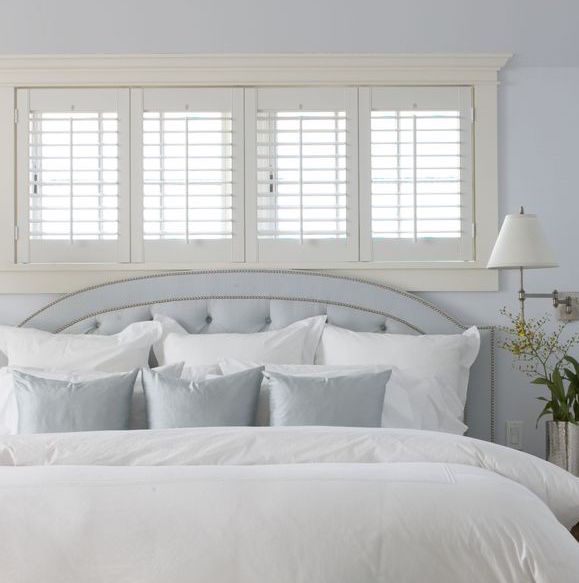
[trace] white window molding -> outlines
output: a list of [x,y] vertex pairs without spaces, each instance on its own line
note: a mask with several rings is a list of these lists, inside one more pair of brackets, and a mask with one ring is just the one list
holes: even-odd
[[[159,87],[274,87],[301,86],[305,87],[450,86],[468,86],[472,91],[474,107],[474,222],[477,227],[472,259],[436,262],[396,261],[337,261],[329,256],[319,262],[297,257],[280,263],[275,257],[259,258],[259,241],[246,238],[245,244],[234,245],[234,256],[230,257],[225,253],[208,254],[212,267],[239,266],[244,254],[248,266],[338,270],[354,270],[413,291],[438,290],[497,290],[498,275],[485,269],[498,226],[497,143],[497,94],[498,72],[510,55],[159,55],[53,56],[0,56],[0,208],[0,292],[62,292],[105,279],[162,270],[208,267],[208,263],[155,261],[155,257],[142,253],[142,263],[136,263],[139,244],[132,233],[132,264],[110,263],[70,265],[16,264],[16,148],[14,116],[17,89],[67,87],[120,87],[124,88]],[[246,203],[244,220],[247,232],[255,232],[257,218]],[[141,210],[133,200],[131,215],[133,224]],[[131,166],[131,182],[140,173],[133,162]],[[245,152],[252,146],[250,136],[246,135]],[[363,254],[368,245],[362,236],[360,248]],[[368,211],[361,205],[359,210],[363,221]],[[134,97],[131,107],[139,106],[139,97]],[[252,179],[245,176],[245,190]],[[250,100],[245,96],[245,111]]]

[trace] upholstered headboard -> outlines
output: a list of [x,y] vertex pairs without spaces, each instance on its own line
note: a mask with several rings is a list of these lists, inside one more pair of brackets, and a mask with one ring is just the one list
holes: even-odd
[[[27,318],[21,325],[55,332],[76,333],[114,334],[132,322],[151,319],[153,311],[175,317],[190,333],[255,332],[279,328],[312,315],[327,314],[328,323],[358,331],[416,334],[431,333],[459,333],[469,327],[437,307],[414,295],[382,284],[334,275],[300,271],[262,270],[226,270],[165,273],[97,285],[62,297]],[[494,328],[480,325],[481,334],[481,352],[471,371],[467,408],[469,436],[495,441]]]

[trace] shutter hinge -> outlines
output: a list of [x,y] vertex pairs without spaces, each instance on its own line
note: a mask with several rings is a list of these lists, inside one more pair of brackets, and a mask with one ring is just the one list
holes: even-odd
[[471,122],[475,124],[476,118],[475,108],[473,106],[471,109]]
[[15,225],[14,228],[14,240],[17,241],[18,241],[19,237],[19,229],[18,225]]
[[18,109],[15,109],[14,112],[14,123],[17,124],[18,124],[19,120],[19,113]]
[[476,238],[476,223],[472,223],[472,237],[475,238]]

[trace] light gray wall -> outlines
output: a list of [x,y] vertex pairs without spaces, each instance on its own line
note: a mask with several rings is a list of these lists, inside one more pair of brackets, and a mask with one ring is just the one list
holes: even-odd
[[[355,0],[283,0],[220,0],[202,1],[180,0],[101,0],[92,4],[75,0],[0,1],[0,54],[26,53],[331,52],[512,52],[516,55],[501,75],[499,132],[500,214],[516,210],[519,204],[540,215],[562,267],[527,274],[528,290],[579,290],[579,269],[577,265],[579,195],[575,172],[579,164],[579,46],[576,29],[579,18],[579,3],[574,0],[436,0]],[[520,374],[512,370],[509,356],[498,352],[498,437],[504,439],[504,423],[507,419],[524,420],[524,449],[541,456],[544,452],[544,429],[535,430],[535,420],[539,407],[533,396],[538,394]],[[502,274],[499,293],[425,293],[426,297],[468,322],[497,323],[500,306],[516,306],[517,274]],[[52,297],[39,294],[31,296],[0,296],[0,323],[15,323]],[[531,312],[548,311],[548,301],[537,300],[528,307]]]

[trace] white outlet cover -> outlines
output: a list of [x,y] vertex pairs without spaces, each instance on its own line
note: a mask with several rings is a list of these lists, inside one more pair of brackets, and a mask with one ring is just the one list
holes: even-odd
[[518,450],[522,449],[522,439],[523,421],[506,421],[506,444],[507,446]]

